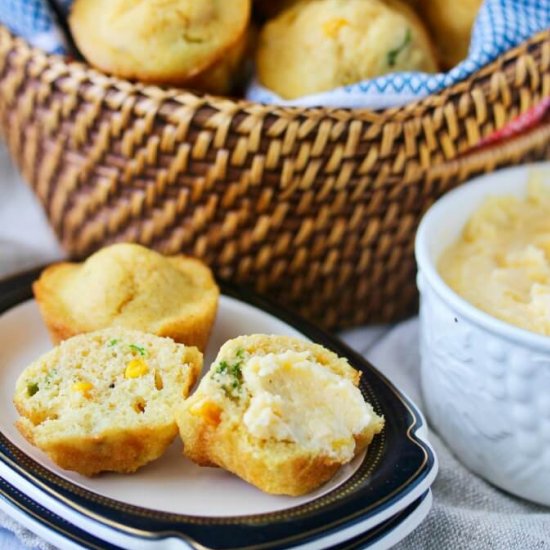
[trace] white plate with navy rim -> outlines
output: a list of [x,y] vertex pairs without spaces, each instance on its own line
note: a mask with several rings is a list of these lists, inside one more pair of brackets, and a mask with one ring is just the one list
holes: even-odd
[[[79,550],[84,548],[98,550],[116,550],[121,548],[96,537],[94,534],[83,530],[32,500],[28,496],[0,478],[0,510],[8,515],[25,527],[39,535],[44,540],[64,550]],[[333,550],[353,550],[367,547],[371,550],[384,550],[390,548],[409,534],[422,522],[431,509],[432,501],[431,490],[427,490],[424,494],[401,511],[371,529],[337,545],[333,546]]]
[[209,365],[223,341],[238,335],[259,332],[301,336],[321,344],[347,358],[352,366],[363,372],[360,388],[366,398],[387,421],[384,430],[372,443],[368,452],[342,468],[331,481],[316,491],[302,497],[273,496],[262,492],[229,473],[216,468],[200,468],[181,456],[181,446],[177,441],[162,458],[131,475],[107,474],[90,479],[58,468],[46,456],[23,439],[13,425],[17,415],[11,401],[15,382],[19,374],[32,360],[52,347],[32,295],[30,285],[39,272],[32,272],[0,283],[0,471],[0,475],[9,483],[65,520],[111,544],[134,548],[313,548],[331,547],[351,540],[396,515],[418,499],[429,489],[437,470],[436,457],[426,438],[426,423],[417,408],[361,357],[328,334],[266,301],[241,290],[223,284],[218,315],[204,362]]

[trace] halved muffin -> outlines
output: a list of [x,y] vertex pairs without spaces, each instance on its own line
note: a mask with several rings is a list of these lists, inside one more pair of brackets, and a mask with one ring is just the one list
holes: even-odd
[[95,253],[83,263],[59,263],[46,268],[32,287],[41,312],[54,343],[78,334],[114,326],[150,332],[159,336],[167,336],[178,342],[204,350],[216,315],[219,291],[209,268],[199,260],[181,255],[167,257],[137,244],[122,243],[109,246]]
[[178,433],[173,410],[188,394],[202,368],[202,354],[194,347],[188,347],[163,338],[141,332],[116,328],[80,335],[65,341],[35,361],[22,372],[16,384],[14,403],[20,415],[16,425],[27,440],[45,452],[58,466],[89,476],[105,471],[130,473],[161,456]]
[[370,444],[374,436],[382,430],[384,421],[364,399],[358,385],[360,373],[351,367],[347,361],[321,346],[297,338],[268,335],[251,335],[236,338],[225,343],[195,393],[178,407],[176,415],[185,455],[198,464],[208,466],[215,465],[226,469],[267,492],[277,494],[300,495],[311,491],[329,480],[342,465],[350,461]]

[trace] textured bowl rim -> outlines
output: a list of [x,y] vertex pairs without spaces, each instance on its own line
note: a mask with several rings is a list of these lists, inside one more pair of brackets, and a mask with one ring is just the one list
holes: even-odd
[[[435,202],[427,211],[422,218],[415,239],[415,254],[418,270],[443,301],[471,322],[483,329],[506,339],[525,346],[550,353],[550,337],[524,329],[497,318],[479,309],[463,298],[448,286],[438,272],[428,250],[428,239],[433,230],[437,230],[436,224],[442,213],[451,211],[456,203],[465,199],[477,189],[487,187],[487,195],[494,192],[488,189],[496,174],[509,174],[518,176],[517,186],[525,186],[525,177],[531,169],[550,170],[550,161],[535,163],[530,163],[510,168],[503,169],[468,180],[464,185],[449,192]],[[472,213],[477,205],[473,204],[467,211],[463,221],[463,225]]]

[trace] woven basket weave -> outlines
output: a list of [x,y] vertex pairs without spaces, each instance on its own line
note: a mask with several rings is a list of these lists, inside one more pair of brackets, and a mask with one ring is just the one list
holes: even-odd
[[500,166],[550,157],[550,124],[548,120],[497,148],[471,149],[483,138],[550,95],[550,30],[539,34],[460,84],[406,107],[379,111],[315,108],[282,108],[134,84],[103,75],[84,65],[41,53],[0,27],[0,127],[14,159],[41,202],[64,248],[74,257],[83,257],[105,244],[120,241],[137,241],[167,253],[183,251],[203,258],[220,277],[248,285],[329,328],[393,320],[412,312],[416,305],[413,239],[421,213],[440,195],[471,176]]

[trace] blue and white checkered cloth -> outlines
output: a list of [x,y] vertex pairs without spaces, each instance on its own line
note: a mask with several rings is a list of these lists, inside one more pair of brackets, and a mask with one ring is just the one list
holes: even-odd
[[[468,58],[446,73],[432,74],[417,72],[403,72],[390,74],[360,82],[324,93],[307,96],[286,102],[254,81],[248,89],[247,98],[264,103],[380,108],[404,104],[442,89],[464,79],[506,51],[538,32],[550,27],[550,0],[484,0],[474,24]],[[68,53],[65,40],[51,5],[55,5],[58,14],[66,14],[73,0],[0,0],[0,21],[32,44],[49,52]]]
[[66,40],[62,28],[59,24],[54,10],[54,6],[60,14],[67,14],[73,0],[53,0],[49,2],[45,0],[0,0],[0,22],[6,26],[13,32],[25,39],[31,44],[50,53],[69,54]]

